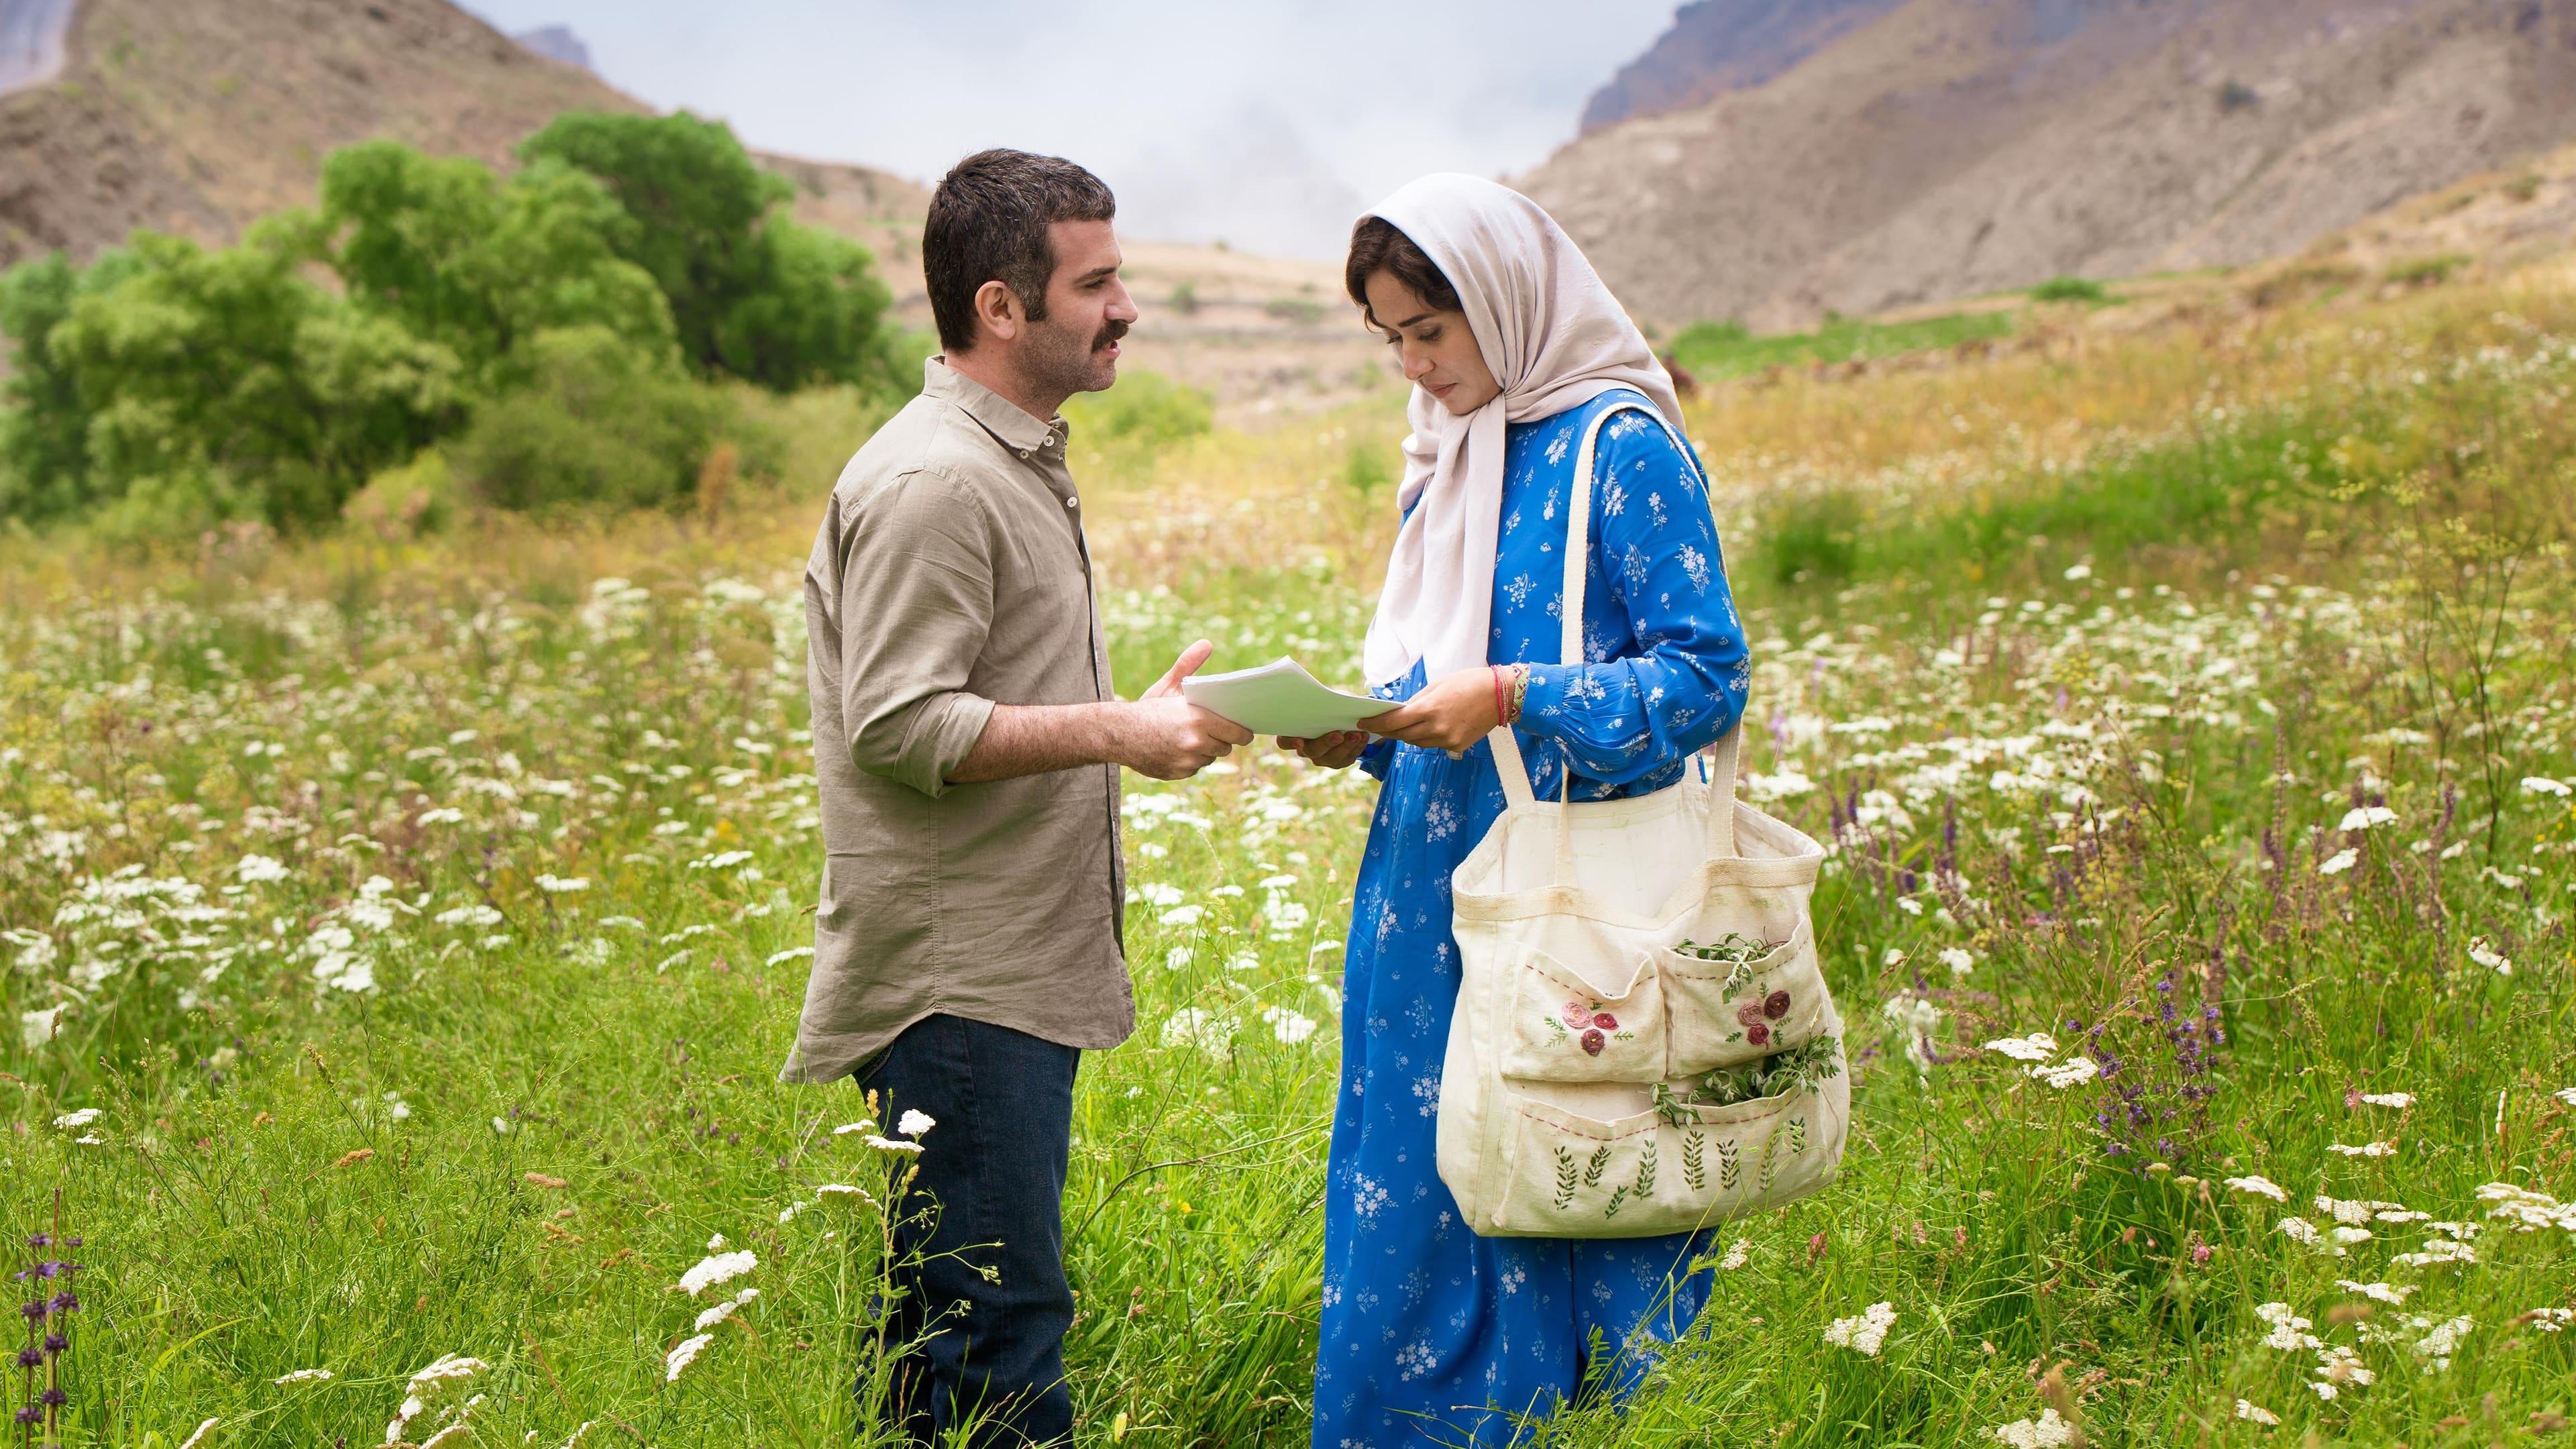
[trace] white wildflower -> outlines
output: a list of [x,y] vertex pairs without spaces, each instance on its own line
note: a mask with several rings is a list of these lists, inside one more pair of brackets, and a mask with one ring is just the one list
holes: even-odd
[[2416,1099],[2413,1094],[2401,1092],[2391,1093],[2365,1093],[2360,1096],[2360,1101],[2365,1104],[2403,1110],[2411,1107]]
[[59,1032],[61,1019],[67,1008],[67,1004],[59,1004],[49,1008],[21,1012],[22,1047],[31,1050],[47,1045]]
[[2428,1241],[2423,1251],[2393,1255],[2390,1260],[2391,1266],[2406,1267],[2427,1267],[2451,1264],[2474,1264],[2478,1261],[2473,1247],[2449,1238],[2437,1237]]
[[2026,1037],[2010,1037],[1987,1041],[1984,1045],[1985,1050],[1998,1052],[2016,1060],[2027,1062],[2043,1062],[2055,1054],[2058,1045],[2052,1037],[2044,1033],[2033,1033]]
[[878,1125],[873,1119],[863,1118],[855,1122],[839,1125],[832,1129],[832,1135],[838,1136],[876,1131]]
[[764,962],[765,966],[778,966],[790,961],[810,957],[815,954],[815,948],[811,946],[800,946],[783,949],[766,957]]
[[1938,957],[1939,961],[1950,970],[1955,978],[1963,978],[1972,971],[1976,959],[1972,952],[1956,946],[1942,949]]
[[205,1441],[208,1435],[221,1421],[216,1418],[208,1418],[200,1423],[192,1434],[180,1445],[180,1449],[197,1449],[201,1442]]
[[2462,1340],[2475,1326],[2472,1317],[2461,1315],[2450,1319],[2430,1329],[2412,1346],[2413,1352],[2426,1360],[2424,1371],[2427,1375],[2447,1370]]
[[1192,948],[1185,946],[1175,946],[1168,949],[1165,956],[1164,965],[1167,970],[1179,970],[1189,965],[1193,958]]
[[2487,937],[2481,936],[2472,939],[2467,948],[2467,955],[2471,962],[2491,970],[2500,975],[2509,976],[2513,974],[2513,964],[2507,956],[2496,950]]
[[2570,1106],[2576,1106],[2576,1087],[2566,1087],[2553,1092],[2552,1096],[2557,1100]]
[[1158,917],[1159,923],[1166,926],[1186,928],[1198,924],[1205,914],[1205,908],[1200,905],[1193,904],[1176,907],[1164,912]]
[[2365,1283],[2347,1279],[2337,1279],[2336,1287],[2394,1306],[2402,1306],[2406,1298],[2416,1291],[2415,1285],[2391,1285],[2384,1282],[2373,1282]]
[[550,894],[567,894],[584,892],[590,889],[591,882],[587,878],[579,877],[566,878],[547,873],[541,873],[535,877],[535,883],[542,890]]
[[936,1120],[928,1114],[917,1109],[907,1109],[898,1120],[897,1131],[908,1137],[917,1138],[936,1126]]
[[2280,1422],[2276,1414],[2239,1397],[2235,1402],[2235,1414],[2238,1419],[2269,1426],[2276,1425]]
[[2261,1340],[2263,1346],[2290,1352],[2314,1350],[2322,1347],[2321,1341],[2307,1331],[2313,1327],[2312,1320],[2294,1313],[2286,1303],[2274,1301],[2258,1305],[2254,1311],[2258,1319],[2271,1326],[2272,1331]]
[[235,865],[234,872],[237,880],[244,885],[267,883],[286,879],[290,872],[281,861],[261,854],[254,853],[243,856]]
[[870,1134],[865,1140],[865,1145],[875,1150],[908,1154],[919,1154],[923,1149],[920,1142],[889,1138],[879,1135]]
[[101,1115],[101,1108],[89,1107],[56,1116],[51,1125],[62,1130],[77,1130],[86,1127]]
[[2394,1155],[2398,1145],[2393,1141],[2374,1141],[2358,1145],[2335,1143],[2328,1144],[2328,1150],[2347,1157],[2378,1158]]
[[750,1249],[725,1252],[712,1252],[681,1276],[677,1287],[693,1297],[707,1289],[754,1270],[758,1266],[756,1256]]
[[2304,1218],[2294,1216],[2281,1219],[2274,1230],[2316,1253],[2343,1256],[2346,1250],[2326,1242],[2317,1227]]
[[2037,1420],[2022,1419],[1992,1429],[1994,1437],[2013,1449],[2053,1449],[2073,1443],[2073,1426],[2061,1417],[2054,1407],[2045,1408]]
[[713,1339],[712,1333],[701,1332],[681,1342],[666,1355],[666,1382],[675,1382],[683,1371],[706,1349]]
[[733,1315],[760,1296],[760,1291],[756,1288],[744,1288],[734,1298],[719,1303],[703,1311],[694,1321],[694,1331],[707,1332]]
[[2345,832],[2366,831],[2375,827],[2394,823],[2398,818],[2394,811],[2384,806],[2354,807],[2344,816],[2336,829]]
[[1201,1008],[1185,1007],[1174,1012],[1161,1027],[1160,1040],[1165,1047],[1193,1047],[1220,1061],[1231,1055],[1231,1040],[1237,1025],[1229,1016]]
[[1750,1240],[1738,1237],[1728,1248],[1718,1265],[1724,1271],[1734,1271],[1743,1268],[1749,1260],[1750,1250]]
[[299,1383],[329,1381],[335,1377],[333,1371],[326,1368],[310,1368],[293,1371],[272,1380],[273,1385],[284,1386]]
[[2523,777],[2520,782],[2522,789],[2527,792],[2564,798],[2576,793],[2568,784],[2551,777]]
[[2554,1334],[2565,1330],[2568,1325],[2576,1323],[2576,1310],[2554,1307],[2544,1307],[2531,1310],[2523,1316],[2536,1331]]
[[2098,1065],[2089,1058],[2079,1056],[2053,1066],[2037,1065],[2027,1068],[2028,1074],[2055,1089],[2062,1090],[2091,1080],[2098,1075]]
[[1275,1006],[1264,1009],[1261,1020],[1271,1027],[1277,1040],[1283,1044],[1294,1045],[1304,1042],[1314,1033],[1317,1025],[1315,1020],[1288,1008]]
[[1861,1315],[1836,1319],[1824,1329],[1823,1338],[1828,1345],[1848,1347],[1866,1356],[1878,1357],[1885,1338],[1897,1315],[1890,1302],[1881,1302],[1868,1306]]
[[2287,1195],[2284,1189],[2263,1176],[2246,1176],[2224,1179],[2224,1185],[2237,1191],[2269,1198],[2276,1202],[2286,1203]]
[[2358,862],[2358,853],[2354,848],[2347,847],[2340,850],[2319,865],[2317,874],[2330,877],[2342,874],[2352,869]]

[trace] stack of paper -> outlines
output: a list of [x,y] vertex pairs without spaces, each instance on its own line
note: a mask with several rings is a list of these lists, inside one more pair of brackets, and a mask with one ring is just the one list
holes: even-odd
[[1357,727],[1359,721],[1395,708],[1394,702],[1336,690],[1320,682],[1292,658],[1284,656],[1268,665],[1221,674],[1192,676],[1181,684],[1187,700],[1258,734],[1308,738]]

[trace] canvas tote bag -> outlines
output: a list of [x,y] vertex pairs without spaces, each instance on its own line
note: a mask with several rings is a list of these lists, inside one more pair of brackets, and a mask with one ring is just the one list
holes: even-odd
[[[1741,721],[1714,750],[1713,767],[1646,796],[1603,802],[1538,801],[1510,726],[1489,735],[1508,807],[1453,876],[1454,927],[1464,974],[1446,1050],[1437,1123],[1437,1167],[1473,1231],[1486,1236],[1638,1237],[1685,1231],[1797,1199],[1835,1178],[1848,1133],[1849,1081],[1838,1051],[1843,1027],[1820,973],[1809,904],[1824,852],[1813,839],[1735,798]],[[1579,662],[1596,435],[1606,421],[1626,408],[1592,419],[1581,440],[1565,555],[1562,661]],[[1798,1050],[1812,1069],[1790,1091],[1707,1105],[1707,1074],[1750,1066]],[[1741,960],[1710,961],[1674,948],[1730,936]]]

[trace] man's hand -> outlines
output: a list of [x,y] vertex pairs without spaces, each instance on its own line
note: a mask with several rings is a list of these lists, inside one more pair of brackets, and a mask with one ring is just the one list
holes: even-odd
[[1354,729],[1308,738],[1280,736],[1276,742],[1280,748],[1291,751],[1313,764],[1331,769],[1346,768],[1355,761],[1368,745],[1370,737],[1366,731]]
[[1253,738],[1250,732],[1216,714],[1188,702],[1179,685],[1212,655],[1213,645],[1203,638],[1184,649],[1171,668],[1135,702],[1122,708],[1119,762],[1151,778],[1170,780],[1188,778]]
[[1493,672],[1484,666],[1452,673],[1430,683],[1405,704],[1360,722],[1364,730],[1412,744],[1457,754],[1483,738],[1498,725]]

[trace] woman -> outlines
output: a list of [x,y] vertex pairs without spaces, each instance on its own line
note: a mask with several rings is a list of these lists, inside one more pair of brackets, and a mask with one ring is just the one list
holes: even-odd
[[[1461,974],[1451,927],[1450,876],[1505,807],[1487,732],[1511,721],[1541,798],[1554,798],[1569,768],[1572,799],[1596,801],[1664,789],[1740,715],[1750,670],[1701,476],[1666,372],[1570,240],[1534,202],[1486,180],[1440,174],[1406,186],[1355,227],[1345,284],[1412,381],[1400,529],[1364,655],[1374,693],[1404,703],[1355,732],[1281,743],[1321,765],[1359,764],[1384,782],[1356,892],[1346,960],[1342,1077],[1329,1160],[1322,1320],[1313,1442],[1319,1447],[1511,1442],[1520,1424],[1581,1393],[1623,1395],[1706,1301],[1698,1235],[1619,1240],[1483,1239],[1467,1230],[1433,1164],[1442,1060]],[[1597,439],[1581,660],[1559,660],[1559,605],[1575,460],[1586,424],[1623,406]]]

